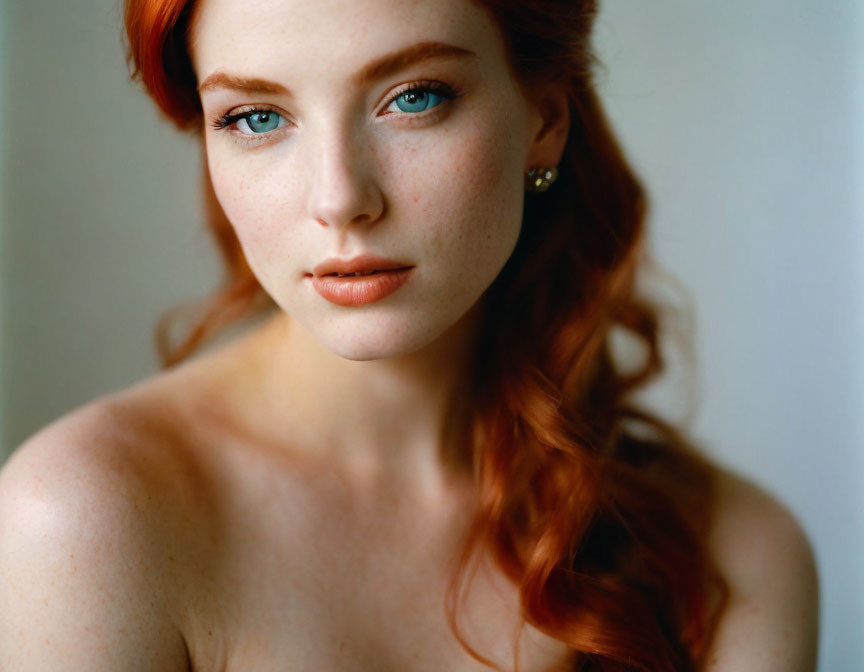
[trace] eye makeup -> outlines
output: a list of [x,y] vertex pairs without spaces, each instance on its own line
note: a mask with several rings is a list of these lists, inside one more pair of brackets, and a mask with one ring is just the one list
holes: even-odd
[[[241,143],[259,144],[267,141],[279,131],[289,125],[285,116],[272,106],[265,104],[251,104],[232,109],[212,119],[209,126],[218,131],[227,130],[234,139]],[[427,96],[431,94],[440,98],[442,102],[418,112],[390,112],[382,116],[395,115],[412,123],[414,118],[424,119],[436,113],[438,109],[446,106],[453,100],[461,96],[461,92],[455,87],[440,81],[424,80],[407,84],[389,98],[386,105],[388,107],[401,98],[411,96]],[[279,126],[262,132],[253,131],[248,121],[256,115],[267,123],[271,114],[279,117]],[[250,132],[231,128],[242,123]],[[283,126],[282,120],[287,121]]]

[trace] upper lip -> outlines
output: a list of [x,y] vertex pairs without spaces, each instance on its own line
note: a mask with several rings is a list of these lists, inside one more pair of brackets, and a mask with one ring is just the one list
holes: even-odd
[[411,267],[411,264],[384,258],[369,254],[363,254],[352,259],[328,258],[313,269],[314,275],[319,277],[327,274],[338,273],[346,274],[360,272],[368,272],[376,270],[388,270]]

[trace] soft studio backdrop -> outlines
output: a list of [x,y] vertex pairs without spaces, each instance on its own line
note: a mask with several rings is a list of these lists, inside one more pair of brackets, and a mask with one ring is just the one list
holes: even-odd
[[[600,76],[609,110],[627,149],[651,192],[653,251],[693,295],[697,373],[690,428],[715,457],[772,490],[798,515],[815,546],[822,584],[820,672],[860,671],[864,655],[864,353],[864,6],[859,0],[727,0],[704,4],[677,0],[605,0],[596,36],[606,68]],[[120,0],[43,1],[6,0],[0,6],[0,208],[0,338],[0,460],[37,429],[76,406],[155,372],[151,335],[158,313],[178,300],[202,294],[219,279],[217,258],[202,225],[199,183],[201,160],[196,144],[163,124],[147,99],[128,84],[120,39]],[[684,418],[682,376],[674,373],[651,399],[672,417]]]

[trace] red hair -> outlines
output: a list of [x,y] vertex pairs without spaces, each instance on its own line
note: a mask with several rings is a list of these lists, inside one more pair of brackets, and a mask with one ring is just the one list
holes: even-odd
[[[613,672],[681,672],[700,669],[729,591],[708,554],[707,537],[713,513],[713,470],[678,430],[634,405],[632,394],[661,373],[658,310],[635,290],[636,272],[646,260],[644,251],[646,199],[610,128],[592,81],[594,60],[589,39],[597,8],[596,0],[470,0],[487,11],[503,35],[510,68],[526,91],[549,82],[565,88],[570,98],[571,127],[556,183],[542,195],[526,194],[522,231],[514,252],[482,300],[482,323],[469,374],[472,387],[468,454],[473,458],[480,505],[447,594],[448,619],[457,638],[474,657],[490,665],[458,632],[456,613],[468,564],[484,548],[519,587],[525,621],[574,649],[574,670]],[[192,0],[126,0],[126,25],[133,76],[139,79],[164,113],[180,128],[201,130],[201,110],[186,40]],[[245,259],[234,232],[217,204],[207,180],[212,230],[225,261],[226,281],[208,300],[183,341],[172,346],[167,335],[170,315],[157,327],[157,346],[165,368],[185,359],[216,330],[269,304]],[[648,355],[640,371],[624,373],[617,368],[609,340],[614,328],[625,329],[645,344]]]

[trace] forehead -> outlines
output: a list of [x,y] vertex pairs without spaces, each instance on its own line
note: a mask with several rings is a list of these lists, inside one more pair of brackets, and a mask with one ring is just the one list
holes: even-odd
[[190,27],[190,52],[199,80],[217,69],[243,70],[254,76],[311,81],[319,77],[347,76],[377,56],[421,42],[438,41],[470,49],[478,55],[478,61],[486,65],[504,60],[503,44],[491,16],[469,0],[246,0],[198,0]]

